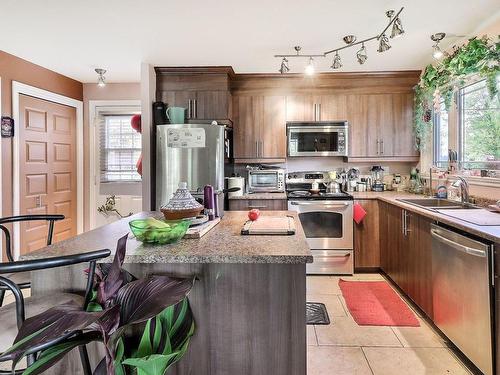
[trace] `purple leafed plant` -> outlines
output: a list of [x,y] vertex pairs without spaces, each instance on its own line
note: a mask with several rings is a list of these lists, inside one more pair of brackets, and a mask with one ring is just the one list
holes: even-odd
[[94,374],[123,375],[134,372],[138,375],[161,375],[187,351],[190,339],[194,332],[194,321],[187,297],[194,283],[194,279],[184,279],[165,276],[149,276],[143,279],[138,279],[122,268],[126,250],[127,234],[118,240],[114,261],[110,264],[99,264],[96,268],[92,298],[85,311],[79,306],[73,303],[59,305],[26,320],[21,327],[12,347],[0,355],[0,361],[13,360],[13,370],[21,358],[34,352],[38,352],[36,360],[22,375],[30,375],[39,374],[55,364],[71,350],[94,341],[101,341],[104,345],[106,354],[96,368]]

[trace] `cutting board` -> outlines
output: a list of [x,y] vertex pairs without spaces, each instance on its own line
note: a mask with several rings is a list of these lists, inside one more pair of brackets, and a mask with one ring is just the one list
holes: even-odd
[[471,223],[476,225],[483,226],[500,226],[500,213],[496,213],[483,209],[470,209],[466,210],[460,209],[438,209],[437,211],[442,214]]
[[202,237],[212,229],[219,223],[221,219],[218,217],[213,220],[193,227],[190,227],[183,238],[190,239],[198,239]]
[[296,230],[295,225],[294,218],[291,216],[281,216],[277,217],[271,216],[261,216],[255,221],[247,221],[241,230],[241,235],[294,235]]

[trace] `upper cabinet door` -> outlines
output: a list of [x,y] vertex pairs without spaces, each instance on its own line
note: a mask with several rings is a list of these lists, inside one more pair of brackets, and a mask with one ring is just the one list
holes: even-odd
[[381,157],[389,157],[393,155],[394,144],[400,141],[398,135],[395,131],[395,126],[394,122],[395,110],[393,103],[393,94],[381,94],[379,95],[370,95],[369,104],[369,122],[372,126],[376,128],[376,138],[379,143],[375,142],[375,154]]
[[285,119],[286,105],[285,96],[264,96],[263,101],[263,120],[260,132],[260,138],[261,142],[260,147],[260,157],[265,158],[286,158],[286,123]]
[[194,112],[194,118],[206,120],[219,120],[231,118],[230,113],[230,107],[231,94],[227,91],[198,91],[196,94],[196,99]]
[[317,102],[320,106],[320,121],[343,121],[347,120],[347,95],[323,95],[317,98]]
[[286,121],[314,121],[314,98],[309,95],[295,95],[291,96],[286,96]]
[[[393,137],[394,141],[393,148],[393,156],[399,156],[403,157],[408,156],[418,156],[419,154],[415,146],[416,142],[415,136],[413,132],[413,115],[414,97],[413,93],[403,93],[399,94],[393,94],[393,110],[394,130]],[[389,134],[386,134],[386,138],[388,138]]]
[[259,158],[260,150],[260,133],[263,122],[264,102],[262,96],[233,96],[233,106],[234,132],[233,136],[234,146],[234,159],[254,159]]
[[378,157],[378,134],[377,125],[375,121],[377,110],[374,106],[375,102],[371,95],[349,95],[347,98],[347,120],[349,124],[349,156],[354,157]]
[[188,115],[187,111],[189,106],[190,101],[196,97],[196,92],[190,91],[162,91],[161,94],[161,101],[167,104],[168,107],[182,107],[186,109],[186,119]]

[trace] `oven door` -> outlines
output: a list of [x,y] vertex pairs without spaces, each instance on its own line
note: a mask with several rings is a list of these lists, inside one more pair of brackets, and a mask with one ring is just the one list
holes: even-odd
[[288,203],[289,209],[297,212],[309,246],[311,250],[321,250],[337,249],[353,250],[353,201],[332,201],[290,200]]
[[288,127],[288,156],[292,157],[297,156],[347,156],[347,133],[346,129],[333,126],[313,126],[295,126]]
[[264,170],[260,171],[250,171],[248,177],[248,187],[250,192],[275,192],[280,191],[279,174],[277,171],[269,171]]

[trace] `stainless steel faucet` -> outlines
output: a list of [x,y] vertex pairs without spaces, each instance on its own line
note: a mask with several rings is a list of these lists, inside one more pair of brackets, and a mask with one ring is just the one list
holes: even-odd
[[466,179],[460,176],[457,176],[457,180],[454,182],[452,186],[459,188],[460,188],[461,202],[464,203],[469,203],[469,185]]

